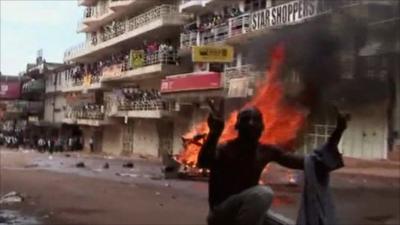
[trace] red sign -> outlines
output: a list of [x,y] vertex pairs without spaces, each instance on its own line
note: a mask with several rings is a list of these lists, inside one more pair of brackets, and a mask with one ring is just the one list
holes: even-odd
[[221,88],[221,74],[216,72],[200,72],[198,73],[193,73],[174,76],[170,76],[162,80],[161,85],[161,93],[167,93],[187,91],[195,91],[202,90],[217,89]]
[[11,81],[1,80],[0,83],[0,99],[17,99],[20,97],[21,89],[21,82],[19,81]]

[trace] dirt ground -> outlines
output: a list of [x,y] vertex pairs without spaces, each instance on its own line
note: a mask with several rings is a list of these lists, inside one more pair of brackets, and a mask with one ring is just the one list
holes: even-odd
[[[207,202],[207,182],[200,182],[162,179],[161,164],[157,162],[140,159],[134,159],[135,168],[123,168],[121,164],[131,159],[68,153],[60,153],[49,158],[49,154],[41,154],[31,151],[13,151],[1,149],[0,154],[0,196],[11,191],[16,191],[27,196],[23,202],[10,205],[0,205],[0,210],[15,210],[27,217],[32,217],[38,220],[38,224],[194,224],[204,224],[208,209]],[[382,224],[400,224],[400,179],[377,179],[361,176],[333,174],[332,189],[337,208],[340,224],[365,224],[369,225]],[[270,184],[276,193],[273,205],[273,210],[295,220],[297,213],[301,191],[301,187],[288,185],[283,178],[287,172],[276,167],[268,177]],[[85,168],[76,168],[76,162],[85,162]],[[101,169],[105,162],[109,163],[110,169]]]

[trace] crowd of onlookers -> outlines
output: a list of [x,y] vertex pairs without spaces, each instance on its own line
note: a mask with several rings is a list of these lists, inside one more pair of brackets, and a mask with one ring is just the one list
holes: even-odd
[[204,16],[200,18],[200,22],[199,24],[195,23],[192,23],[184,27],[184,31],[185,33],[192,32],[200,32],[200,33],[211,30],[211,29],[223,24],[227,23],[229,18],[231,18],[239,16],[243,14],[243,12],[238,8],[240,7],[233,6],[232,7],[228,7],[218,13],[212,13]]
[[137,86],[133,87],[124,88],[121,90],[122,94],[122,98],[119,99],[119,110],[139,110],[158,109],[162,109],[165,107],[161,99],[161,94],[159,90],[153,89],[145,90],[141,89]]
[[17,149],[21,147],[27,149],[34,149],[40,152],[50,151],[48,152],[52,153],[58,151],[69,151],[82,150],[83,146],[83,141],[82,137],[75,136],[65,137],[59,137],[49,136],[41,135],[43,136],[33,135],[25,135],[21,132],[15,131],[8,132],[2,131],[4,132],[0,132],[0,145],[4,146],[8,148],[12,148]]
[[171,44],[172,43],[168,40],[164,42],[150,41],[144,41],[142,47],[138,51],[142,50],[144,54],[140,56],[142,63],[136,64],[131,62],[135,60],[131,58],[139,56],[133,56],[130,51],[125,50],[111,55],[94,63],[90,64],[80,64],[72,68],[71,69],[71,75],[74,86],[78,86],[84,83],[85,79],[89,79],[90,84],[99,82],[103,74],[103,69],[115,65],[121,65],[121,72],[134,69],[138,67],[160,63],[169,64],[178,64],[177,53],[177,48]]
[[104,119],[104,114],[105,110],[103,105],[88,103],[87,103],[71,108],[71,110],[67,111],[66,112],[66,118],[83,119],[87,119],[100,120]]

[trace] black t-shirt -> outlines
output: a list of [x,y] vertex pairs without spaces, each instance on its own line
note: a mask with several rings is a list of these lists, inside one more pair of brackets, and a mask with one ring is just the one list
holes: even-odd
[[242,147],[234,140],[225,144],[218,146],[215,158],[212,160],[210,168],[209,193],[209,200],[210,208],[212,209],[224,201],[231,196],[239,193],[258,184],[261,173],[268,162],[277,160],[282,153],[277,147],[260,144],[256,147],[256,152],[252,149],[244,149],[247,147]]

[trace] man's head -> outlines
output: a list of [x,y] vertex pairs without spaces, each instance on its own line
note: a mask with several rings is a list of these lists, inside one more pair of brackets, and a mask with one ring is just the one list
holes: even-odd
[[250,141],[258,141],[263,131],[264,127],[262,116],[261,112],[256,108],[254,107],[248,107],[243,109],[238,113],[237,120],[235,127],[239,134],[239,138],[242,139]]

